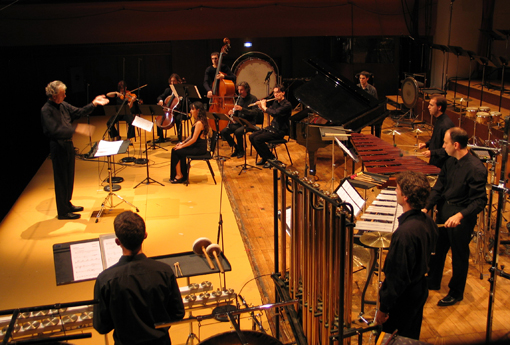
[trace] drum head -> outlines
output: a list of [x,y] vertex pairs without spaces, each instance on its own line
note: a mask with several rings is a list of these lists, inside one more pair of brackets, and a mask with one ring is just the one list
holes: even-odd
[[418,93],[418,87],[417,83],[415,79],[411,77],[408,77],[403,81],[401,91],[402,89],[402,98],[404,105],[410,109],[414,108],[418,99],[419,94]]
[[236,76],[236,82],[238,83],[244,81],[250,85],[251,90],[251,94],[260,99],[268,96],[273,92],[273,88],[276,86],[278,78],[278,68],[273,60],[267,55],[260,52],[249,52],[239,57],[234,63],[232,67],[233,72]]
[[[199,343],[199,345],[240,345],[242,344],[236,332],[226,332],[211,337]],[[284,344],[275,338],[268,335],[260,332],[248,331],[241,331],[250,345],[282,345]]]

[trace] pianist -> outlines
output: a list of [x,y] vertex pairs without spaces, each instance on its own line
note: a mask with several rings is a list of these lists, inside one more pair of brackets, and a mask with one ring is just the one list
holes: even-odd
[[[360,83],[356,85],[365,91],[376,99],[378,99],[378,96],[376,88],[372,85],[368,83],[369,80],[372,74],[366,71],[361,71],[363,72],[360,72],[358,77]],[[375,123],[372,126],[372,131],[371,129],[372,134],[380,138],[381,137],[381,133],[382,125],[384,121],[384,116],[383,118],[379,120]]]
[[261,159],[256,165],[264,165],[264,168],[271,168],[267,160],[275,158],[268,146],[266,142],[273,140],[283,139],[285,135],[289,135],[290,119],[292,108],[291,103],[285,99],[285,88],[281,85],[276,85],[273,90],[275,100],[268,108],[266,99],[263,99],[257,102],[258,107],[264,112],[270,115],[272,118],[270,125],[259,131],[254,132],[249,138],[252,145],[256,150]]
[[390,334],[397,330],[399,335],[410,338],[419,339],[423,314],[423,308],[428,296],[427,282],[425,275],[428,270],[428,264],[437,236],[437,228],[433,220],[420,210],[425,206],[430,190],[430,186],[424,174],[418,172],[406,171],[396,176],[397,187],[396,192],[398,204],[402,206],[404,213],[398,218],[399,226],[393,234],[384,265],[385,279],[379,292],[380,308],[376,315],[376,323],[383,325],[383,331]]

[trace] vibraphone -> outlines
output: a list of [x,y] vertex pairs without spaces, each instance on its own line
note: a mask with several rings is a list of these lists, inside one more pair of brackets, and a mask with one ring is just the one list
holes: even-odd
[[409,170],[411,171],[422,172],[427,175],[439,175],[440,169],[436,167],[428,164],[420,158],[413,156],[403,156],[401,150],[375,136],[356,133],[351,133],[351,140],[367,172],[389,175]]
[[383,189],[369,207],[365,211],[361,217],[361,219],[356,222],[356,230],[369,231],[394,232],[398,226],[398,222],[397,219],[403,212],[402,206],[397,203],[396,194],[396,189]]

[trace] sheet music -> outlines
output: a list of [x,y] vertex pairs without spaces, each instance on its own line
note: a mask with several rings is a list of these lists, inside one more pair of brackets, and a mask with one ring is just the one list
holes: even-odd
[[100,235],[99,239],[102,252],[103,265],[105,269],[110,267],[118,262],[120,258],[123,254],[122,249],[115,241],[116,237],[112,232],[112,234]]
[[153,124],[152,122],[142,118],[141,116],[135,116],[135,117],[132,123],[133,126],[140,128],[148,132],[152,132]]
[[100,157],[105,156],[114,155],[118,153],[122,144],[123,144],[123,140],[115,141],[108,141],[102,140],[98,142],[97,151],[94,157]]
[[100,246],[99,245],[99,241],[92,241],[88,242],[70,245],[71,260],[73,269],[73,276],[75,281],[81,280],[92,279],[96,278],[103,269]]
[[357,191],[350,183],[347,179],[336,191],[336,193],[340,198],[343,202],[347,202],[353,206],[354,215],[357,217],[365,204],[365,201]]

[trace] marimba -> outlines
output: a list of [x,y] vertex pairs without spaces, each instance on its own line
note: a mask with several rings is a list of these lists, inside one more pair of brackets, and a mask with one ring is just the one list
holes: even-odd
[[405,171],[411,171],[422,172],[427,175],[439,175],[440,169],[436,167],[428,164],[420,158],[413,156],[404,156],[400,149],[375,136],[356,133],[351,133],[351,140],[367,172],[387,175],[396,174]]

